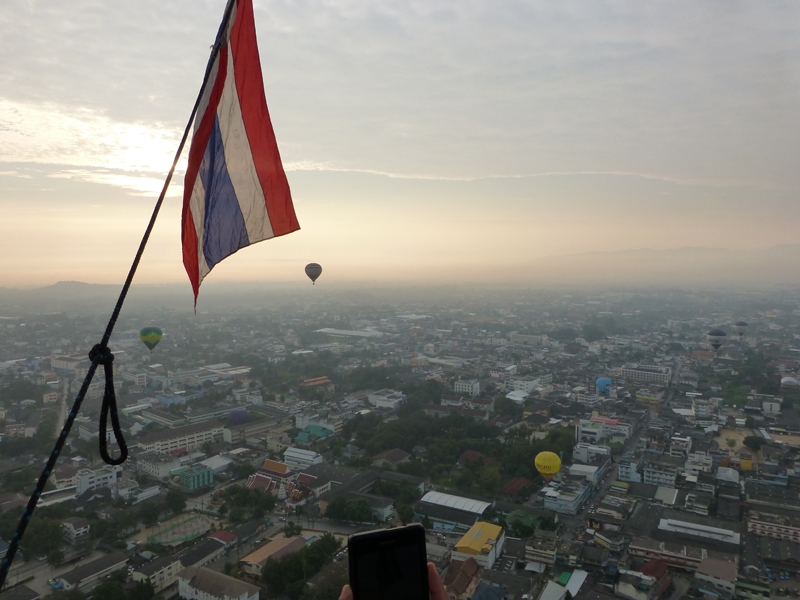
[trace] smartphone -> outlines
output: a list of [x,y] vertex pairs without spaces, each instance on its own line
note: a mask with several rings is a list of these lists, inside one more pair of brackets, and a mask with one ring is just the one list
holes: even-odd
[[425,531],[422,525],[416,524],[398,528],[372,531],[351,536],[348,542],[349,568],[350,584],[353,592],[354,600],[429,600]]

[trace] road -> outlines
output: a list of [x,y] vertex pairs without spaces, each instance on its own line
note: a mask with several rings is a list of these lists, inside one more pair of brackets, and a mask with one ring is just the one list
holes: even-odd
[[[591,506],[599,503],[616,480],[618,471],[616,463],[613,463],[605,478],[600,484],[592,493],[586,501],[577,515],[572,516],[563,514],[559,515],[559,519],[565,526],[561,538],[566,541],[574,540],[576,531],[583,530],[583,523]],[[648,428],[652,415],[649,413],[646,419],[626,443],[622,451],[622,455],[634,449],[638,443],[640,437]]]

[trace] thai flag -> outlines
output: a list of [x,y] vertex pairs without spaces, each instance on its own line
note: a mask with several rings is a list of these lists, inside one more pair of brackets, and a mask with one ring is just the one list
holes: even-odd
[[299,227],[266,104],[251,0],[233,0],[230,16],[218,39],[219,49],[199,101],[185,179],[182,218],[183,261],[192,285],[196,305],[200,283],[215,265],[241,248],[260,241],[296,231]]

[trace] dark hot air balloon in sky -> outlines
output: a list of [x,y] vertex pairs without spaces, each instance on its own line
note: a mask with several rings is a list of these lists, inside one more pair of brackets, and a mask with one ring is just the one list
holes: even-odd
[[741,320],[734,323],[734,329],[741,339],[748,327],[748,322]]
[[161,329],[157,327],[145,327],[140,330],[139,336],[142,342],[152,351],[161,340],[163,336],[163,333]]
[[711,330],[707,334],[707,340],[712,347],[716,350],[723,344],[727,336],[725,332],[716,328]]
[[607,377],[599,377],[596,382],[596,387],[597,393],[603,396],[609,396],[610,394],[612,383],[611,379]]
[[306,265],[305,270],[306,275],[311,279],[313,285],[322,272],[322,268],[319,264],[315,263],[310,263]]

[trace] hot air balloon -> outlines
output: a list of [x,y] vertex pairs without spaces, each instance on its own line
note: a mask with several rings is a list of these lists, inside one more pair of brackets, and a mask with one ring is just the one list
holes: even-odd
[[707,340],[712,347],[716,350],[723,344],[726,338],[726,332],[716,328],[711,330],[707,334]]
[[146,327],[140,330],[139,336],[142,342],[152,351],[163,337],[163,333],[161,329],[157,327]]
[[322,268],[319,264],[315,263],[310,263],[306,265],[305,270],[306,275],[312,280],[312,286],[322,272]]
[[599,377],[596,382],[596,387],[597,393],[603,396],[609,396],[610,394],[612,382],[610,378],[606,377]]
[[538,454],[535,459],[535,466],[537,470],[545,480],[549,482],[559,471],[561,466],[561,458],[556,454],[549,451],[545,451]]
[[734,329],[741,339],[748,327],[748,323],[742,320],[740,320],[734,323]]

